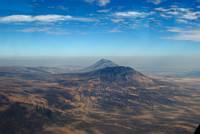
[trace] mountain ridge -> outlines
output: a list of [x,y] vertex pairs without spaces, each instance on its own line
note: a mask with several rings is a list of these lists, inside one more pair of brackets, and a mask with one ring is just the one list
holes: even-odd
[[153,86],[157,84],[157,81],[145,75],[138,71],[133,68],[126,66],[120,66],[109,60],[103,59],[101,59],[92,65],[88,67],[87,66],[87,71],[83,71],[71,73],[66,73],[61,75],[64,77],[76,77],[83,78],[81,77],[88,78],[88,80],[96,79],[96,80],[98,79],[104,83],[109,84],[107,85],[111,84],[112,85],[114,83],[118,85],[125,86],[129,85],[139,87]]

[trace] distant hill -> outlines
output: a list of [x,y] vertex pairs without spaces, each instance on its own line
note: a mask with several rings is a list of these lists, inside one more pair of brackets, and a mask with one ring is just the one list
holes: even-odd
[[98,79],[103,82],[102,83],[111,85],[115,83],[115,84],[120,85],[118,84],[125,86],[129,85],[133,86],[142,87],[153,85],[156,85],[156,81],[153,79],[141,73],[130,67],[122,66],[120,66],[109,60],[105,59],[101,59],[92,65],[84,69],[77,73],[78,72],[71,73],[67,73],[63,74],[65,78],[66,77],[80,77],[78,78],[86,77],[89,79]]
[[50,73],[47,71],[43,69],[41,69],[37,67],[18,67],[20,66],[16,67],[12,66],[13,67],[0,67],[0,77],[18,77],[26,79],[39,79],[37,80],[44,78],[42,79],[47,79],[45,78],[49,77]]
[[200,77],[200,71],[193,71],[186,73],[181,76],[185,77]]

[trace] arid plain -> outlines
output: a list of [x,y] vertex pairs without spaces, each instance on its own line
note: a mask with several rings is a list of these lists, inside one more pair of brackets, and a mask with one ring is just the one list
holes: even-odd
[[86,72],[66,73],[57,74],[48,72],[48,69],[43,69],[35,67],[0,67],[0,132],[4,134],[114,134],[112,133],[121,134],[190,134],[194,132],[200,121],[200,108],[199,104],[200,100],[200,78],[153,77],[149,77],[129,67],[119,66],[107,60],[101,60],[94,64],[96,70],[91,70],[90,66]]

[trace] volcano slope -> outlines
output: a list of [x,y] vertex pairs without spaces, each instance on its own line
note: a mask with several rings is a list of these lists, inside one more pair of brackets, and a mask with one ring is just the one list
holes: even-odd
[[198,125],[200,118],[200,107],[198,102],[200,102],[200,92],[197,87],[187,86],[174,83],[164,82],[148,77],[137,71],[129,67],[119,66],[110,66],[87,72],[59,74],[52,74],[42,70],[34,68],[34,73],[32,68],[21,69],[22,71],[11,68],[0,68],[0,133],[7,134],[114,134],[158,134],[189,134],[193,132]]

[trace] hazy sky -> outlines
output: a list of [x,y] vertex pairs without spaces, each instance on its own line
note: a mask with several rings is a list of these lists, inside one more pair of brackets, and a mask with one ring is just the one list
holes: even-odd
[[196,56],[200,56],[200,0],[0,0],[0,57],[49,57],[86,56],[169,56],[173,55]]

